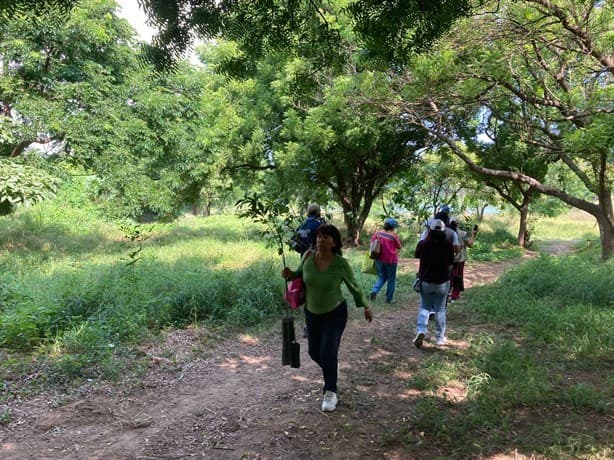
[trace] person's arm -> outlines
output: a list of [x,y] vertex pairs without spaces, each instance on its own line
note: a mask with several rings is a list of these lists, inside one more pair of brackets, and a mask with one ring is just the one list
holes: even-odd
[[370,323],[372,320],[372,311],[360,287],[357,282],[352,268],[347,260],[341,257],[341,262],[343,265],[343,280],[354,299],[357,308],[358,307],[364,308],[365,319]]
[[421,256],[421,249],[423,245],[423,241],[425,240],[422,240],[417,243],[416,248],[414,253],[414,257],[419,259]]
[[308,257],[312,254],[313,250],[309,249],[302,255],[299,266],[295,272],[288,267],[284,267],[282,271],[282,277],[287,280],[291,280],[303,275],[303,268],[304,264]]
[[451,266],[453,265],[455,256],[456,254],[454,246],[450,244],[449,247],[448,254],[448,265]]

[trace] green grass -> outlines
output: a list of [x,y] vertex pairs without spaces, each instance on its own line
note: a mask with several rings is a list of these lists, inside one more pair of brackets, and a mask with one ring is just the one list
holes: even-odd
[[[408,386],[424,392],[418,398],[410,428],[401,428],[398,435],[410,445],[420,432],[429,438],[432,447],[448,453],[447,458],[478,458],[515,450],[536,458],[608,458],[612,454],[611,415],[614,405],[614,329],[614,293],[611,288],[614,261],[601,262],[597,254],[589,252],[570,257],[542,257],[524,264],[509,272],[496,284],[470,290],[463,305],[450,310],[449,319],[452,338],[468,340],[468,348],[462,351],[439,354],[423,360]],[[438,390],[451,380],[465,382],[466,396],[463,401],[454,403],[441,396]],[[481,332],[460,332],[455,322],[470,316],[470,331],[478,328]]]
[[[13,390],[1,397],[20,397],[18,384],[25,375],[38,375],[28,391],[36,391],[35,385],[70,384],[85,378],[120,378],[128,365],[136,373],[144,366],[134,355],[135,347],[167,330],[197,323],[217,330],[253,328],[279,318],[283,311],[280,257],[262,243],[258,227],[237,217],[182,218],[177,223],[135,227],[107,222],[98,217],[96,208],[80,200],[75,190],[67,189],[57,202],[48,202],[0,220],[0,267],[4,274],[0,289],[0,379]],[[486,457],[515,449],[538,458],[607,458],[611,453],[611,414],[613,407],[614,298],[611,290],[614,262],[601,263],[596,245],[582,245],[588,249],[570,257],[539,257],[506,274],[498,283],[466,291],[464,303],[449,312],[451,338],[467,341],[467,348],[425,356],[405,386],[420,392],[415,405],[408,409],[408,421],[386,442],[410,446],[427,437],[429,445],[453,459]],[[479,239],[469,253],[470,260],[493,261],[516,257],[524,252],[515,246],[515,226],[508,219],[492,218],[482,223]],[[535,238],[594,240],[595,231],[590,220],[573,216],[535,222]],[[411,287],[415,272],[408,265],[399,269],[396,296],[401,305],[416,299]],[[376,278],[359,272],[365,247],[343,251],[355,269],[362,292],[368,292]],[[447,398],[440,390],[450,384],[464,385],[467,395],[460,403]],[[403,257],[412,258],[418,234],[402,231]],[[11,412],[0,412],[0,425],[10,423]],[[288,253],[288,265],[296,266],[299,256]],[[466,317],[466,331],[454,323]],[[377,309],[392,308],[377,300]],[[383,364],[380,373],[387,373],[391,364]],[[350,310],[356,318],[361,312]]]
[[[103,221],[88,206],[59,209],[61,198],[56,202],[47,202],[11,217],[0,217],[0,267],[3,272],[3,281],[0,285],[0,351],[4,355],[20,357],[14,361],[3,356],[2,375],[12,375],[20,365],[45,368],[43,380],[68,382],[74,379],[117,376],[130,360],[123,359],[132,346],[155,336],[163,329],[197,323],[212,327],[243,328],[254,326],[278,317],[283,312],[281,269],[281,258],[261,242],[258,227],[234,216],[218,216],[207,218],[185,218],[172,225],[141,226],[142,235],[132,241],[129,237],[132,228]],[[296,263],[297,257],[289,254],[289,262]]]

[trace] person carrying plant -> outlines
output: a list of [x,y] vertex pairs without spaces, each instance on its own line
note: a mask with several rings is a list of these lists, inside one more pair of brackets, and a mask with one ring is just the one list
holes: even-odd
[[341,233],[334,225],[323,224],[316,231],[316,249],[302,258],[298,268],[294,271],[287,267],[282,270],[282,278],[291,279],[302,276],[306,287],[305,317],[308,333],[308,354],[322,369],[324,383],[323,392],[322,411],[335,411],[338,401],[337,381],[338,377],[338,354],[341,338],[347,323],[348,315],[347,303],[343,296],[341,284],[345,284],[352,295],[357,307],[364,308],[365,319],[370,323],[372,319],[372,312],[356,280],[352,269],[348,261],[342,257]]

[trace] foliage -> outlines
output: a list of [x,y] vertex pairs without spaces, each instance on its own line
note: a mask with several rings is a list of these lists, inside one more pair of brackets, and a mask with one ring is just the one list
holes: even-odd
[[[475,171],[498,180],[511,180],[592,214],[598,220],[602,237],[602,256],[608,259],[614,250],[614,223],[608,210],[612,208],[611,171],[611,146],[605,140],[610,129],[603,124],[612,110],[603,102],[611,100],[611,58],[607,27],[611,20],[612,10],[605,3],[564,1],[551,2],[535,1],[501,2],[501,8],[460,22],[434,52],[416,59],[403,79],[408,116],[429,132],[437,142],[445,143]],[[556,175],[545,175],[545,167],[554,164],[574,176],[583,186],[584,192],[566,188],[565,182],[551,181]],[[482,163],[467,155],[463,146],[471,146],[473,151],[482,157]],[[446,73],[437,73],[444,62]],[[484,137],[490,138],[491,144],[480,141]],[[595,133],[590,139],[585,133]]]
[[[106,375],[118,366],[113,364],[130,344],[139,342],[169,326],[180,327],[198,322],[214,327],[248,327],[276,317],[282,311],[281,286],[277,283],[279,262],[260,244],[257,228],[234,218],[212,217],[199,222],[187,221],[175,226],[158,226],[143,237],[132,231],[135,241],[131,243],[122,238],[119,228],[98,235],[97,230],[104,225],[82,225],[75,237],[61,237],[68,229],[58,225],[46,243],[53,251],[35,241],[40,228],[21,227],[19,248],[12,248],[10,236],[6,234],[8,221],[1,221],[3,236],[8,245],[3,247],[0,261],[6,276],[0,292],[0,343],[4,350],[31,350],[36,347],[45,353],[54,351],[53,356],[48,355],[50,379],[68,379]],[[123,255],[133,250],[135,244],[141,247],[138,263],[127,265]],[[46,230],[42,228],[42,238],[46,238]],[[43,225],[51,225],[43,218]]]
[[[409,424],[401,426],[399,436],[408,443],[407,448],[411,453],[414,439],[428,436],[432,447],[447,452],[450,458],[466,458],[478,454],[485,457],[516,448],[533,453],[539,458],[566,457],[592,458],[590,453],[603,451],[607,457],[608,433],[582,423],[587,418],[605,421],[613,403],[610,382],[607,376],[612,373],[613,331],[606,326],[613,321],[614,298],[606,280],[611,277],[612,262],[599,262],[594,253],[568,257],[542,257],[509,271],[498,284],[473,289],[468,293],[469,303],[449,311],[450,324],[469,313],[472,318],[471,330],[450,332],[460,339],[469,341],[469,347],[460,354],[450,353],[425,356],[407,386],[421,390]],[[462,401],[452,401],[441,395],[441,387],[458,386],[461,382],[468,392]],[[515,433],[523,427],[528,417],[540,429],[520,444]],[[591,379],[585,379],[587,370],[591,371]],[[475,324],[480,324],[480,332],[475,332]],[[584,442],[573,442],[580,437]]]
[[235,204],[240,210],[239,217],[251,219],[254,222],[263,225],[264,229],[262,235],[269,245],[276,248],[278,255],[282,256],[284,266],[287,266],[284,249],[284,245],[288,244],[300,222],[298,217],[291,215],[287,202],[282,199],[274,199],[253,193],[253,195],[247,195]]
[[464,164],[444,148],[434,151],[428,151],[421,153],[419,161],[409,173],[402,175],[390,185],[387,194],[393,203],[411,212],[415,220],[422,223],[434,215],[439,207],[444,204],[448,205],[457,214],[463,214],[469,205],[477,201],[480,195],[483,195],[479,182],[467,172]]
[[59,179],[51,175],[47,172],[19,161],[13,161],[6,159],[0,159],[0,215],[6,215],[12,213],[17,205],[26,205],[36,203],[53,196],[59,184]]
[[308,59],[318,67],[338,62],[339,55],[345,51],[339,42],[346,32],[338,24],[346,21],[340,14],[352,25],[352,33],[360,37],[366,51],[365,56],[380,62],[404,62],[412,51],[424,49],[438,36],[450,27],[455,19],[471,12],[471,2],[464,0],[455,0],[443,2],[432,2],[391,0],[386,2],[367,0],[351,2],[346,0],[300,1],[258,0],[203,2],[192,3],[186,0],[175,0],[170,2],[142,1],[143,5],[151,21],[159,30],[149,56],[162,67],[172,66],[172,57],[180,55],[188,48],[194,34],[206,40],[223,38],[238,42],[245,53],[245,57],[232,64],[235,69],[253,69],[253,63],[268,53],[289,52]]
[[285,141],[283,165],[292,166],[301,171],[301,181],[320,184],[328,189],[335,200],[343,208],[349,243],[355,243],[376,197],[380,196],[390,180],[401,174],[410,174],[417,159],[417,151],[424,143],[420,132],[404,123],[398,114],[381,117],[379,106],[394,96],[384,74],[367,71],[352,75],[338,75],[323,90],[322,100],[302,114],[292,109],[286,113],[282,134]]

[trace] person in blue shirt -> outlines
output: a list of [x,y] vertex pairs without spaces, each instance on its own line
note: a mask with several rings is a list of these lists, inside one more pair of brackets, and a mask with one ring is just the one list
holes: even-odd
[[321,216],[321,209],[319,205],[315,204],[310,204],[307,209],[307,219],[297,228],[296,233],[292,240],[292,248],[301,254],[301,256],[309,249],[314,249],[316,240],[315,231],[321,225],[327,223]]

